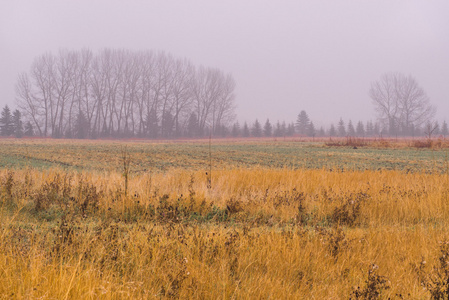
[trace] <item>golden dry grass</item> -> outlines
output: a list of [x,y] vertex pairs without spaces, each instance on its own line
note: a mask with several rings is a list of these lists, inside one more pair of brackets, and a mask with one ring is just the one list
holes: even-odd
[[305,299],[348,299],[359,286],[359,298],[376,297],[398,299],[430,299],[432,289],[444,287],[430,280],[446,276],[443,268],[432,268],[447,260],[441,251],[449,237],[449,178],[447,174],[406,173],[395,171],[367,171],[333,172],[322,170],[254,169],[213,170],[211,189],[204,172],[173,169],[169,172],[130,176],[128,196],[124,194],[124,178],[122,173],[67,172],[57,169],[39,171],[31,169],[0,171],[2,181],[0,235],[0,298],[51,299],[185,298],[216,299],[240,298]]

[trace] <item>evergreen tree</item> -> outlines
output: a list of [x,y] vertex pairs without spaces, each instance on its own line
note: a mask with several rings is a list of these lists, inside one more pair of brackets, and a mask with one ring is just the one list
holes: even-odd
[[303,109],[299,114],[297,118],[296,125],[295,123],[297,132],[301,135],[303,135],[307,134],[307,130],[310,122],[310,120],[307,114]]
[[236,122],[235,124],[234,122],[231,133],[233,137],[237,137],[240,136],[240,126],[238,122]]
[[[145,121],[146,125],[146,130],[148,137],[153,138],[153,139],[158,137],[158,133],[159,129],[158,124],[158,118],[156,110],[152,109],[151,109],[149,113],[147,113]],[[194,113],[195,117],[196,119],[196,116]],[[190,115],[191,119],[192,115]],[[190,123],[190,118],[189,121]]]
[[267,121],[265,123],[263,130],[264,136],[269,137],[273,136],[272,135],[272,126],[268,118]]
[[325,136],[325,131],[323,127],[321,126],[318,132],[318,136],[323,137]]
[[250,132],[249,128],[247,124],[247,122],[245,122],[243,127],[242,134],[243,137],[248,137],[250,136]]
[[369,136],[373,136],[374,134],[374,126],[372,121],[367,121],[366,128],[366,135]]
[[365,131],[364,126],[362,121],[359,121],[357,124],[356,132],[357,136],[362,137],[366,136],[365,135]]
[[281,125],[281,128],[282,136],[286,136],[287,134],[287,126],[284,120]]
[[[106,137],[110,135],[110,132],[105,120],[102,127],[101,134],[102,137]],[[145,133],[141,133],[142,136]],[[72,135],[72,132],[71,133]]]
[[374,125],[373,130],[373,135],[377,135],[380,134],[380,126],[378,122],[377,121]]
[[279,137],[283,136],[282,132],[281,131],[281,125],[279,121],[278,120],[275,126],[273,134],[275,137]]
[[3,136],[9,136],[13,134],[14,132],[14,125],[13,120],[10,109],[6,104],[2,111],[0,119],[0,134]]
[[191,113],[191,114],[188,121],[187,128],[187,135],[190,137],[194,137],[198,135],[199,134],[198,129],[198,122],[197,117],[195,113]]
[[87,119],[82,111],[80,110],[77,116],[74,129],[76,138],[81,139],[87,138],[89,129],[88,123]]
[[330,137],[334,137],[338,135],[337,134],[334,124],[331,124],[329,131],[329,135]]
[[224,137],[228,136],[229,132],[228,128],[224,125],[219,125],[221,124],[217,125],[215,129],[215,133],[219,136]]
[[420,135],[420,129],[415,127],[415,125],[413,124],[411,124],[408,129],[408,134],[412,136],[419,135]]
[[[389,127],[384,129],[384,133],[389,133],[390,136],[394,136],[398,134],[400,128],[399,127],[399,122],[396,118],[392,118],[389,123]],[[405,130],[408,130],[408,126],[403,128],[405,128]]]
[[341,138],[342,137],[346,136],[346,131],[344,122],[342,118],[340,118],[340,120],[338,124],[338,134]]
[[287,128],[287,130],[286,135],[291,136],[293,136],[295,133],[295,125],[294,123],[290,123]]
[[441,133],[441,129],[438,121],[435,121],[434,129],[434,133],[435,135],[439,135]]
[[20,138],[23,136],[23,124],[21,119],[21,115],[20,111],[16,109],[13,114],[13,125],[14,129],[13,129],[15,137]]
[[165,111],[162,116],[161,125],[161,130],[162,136],[167,137],[173,136],[172,135],[174,127],[174,119],[172,115],[169,111]]
[[255,123],[253,125],[251,132],[252,136],[257,137],[261,137],[262,135],[262,128],[258,120],[256,119]]
[[28,121],[25,125],[25,130],[24,135],[29,137],[34,136],[34,129],[30,121]]
[[310,122],[307,129],[307,135],[310,137],[314,137],[316,134],[315,126],[314,126],[313,122]]
[[349,120],[348,125],[348,135],[354,137],[356,133],[355,130],[354,126],[353,125],[351,120]]
[[448,136],[449,130],[448,125],[446,121],[443,121],[442,127],[441,130],[441,134],[445,137],[447,134]]

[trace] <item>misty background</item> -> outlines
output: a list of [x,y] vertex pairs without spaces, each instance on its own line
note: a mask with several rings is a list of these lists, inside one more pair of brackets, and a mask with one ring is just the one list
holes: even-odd
[[437,108],[436,120],[449,120],[449,1],[192,1],[0,1],[0,108],[7,104],[15,107],[15,86],[19,72],[28,72],[34,59],[45,53],[57,54],[60,49],[79,50],[86,48],[97,51],[107,48],[165,51],[181,58],[185,57],[195,64],[218,68],[233,75],[236,85],[237,120],[251,122],[257,118],[263,122],[268,117],[273,123],[277,120],[294,121],[301,110],[305,110],[316,125],[328,125],[341,119],[364,120],[375,119],[375,111],[368,93],[371,84],[387,72],[398,72],[413,76]]

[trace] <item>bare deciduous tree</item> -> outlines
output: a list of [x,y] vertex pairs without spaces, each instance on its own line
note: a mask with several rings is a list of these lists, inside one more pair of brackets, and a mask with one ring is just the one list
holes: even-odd
[[398,73],[387,73],[382,76],[380,80],[372,83],[369,94],[378,114],[378,118],[385,128],[388,128],[390,134],[401,134],[408,135],[413,133],[413,130],[421,127],[431,120],[435,114],[435,108],[431,105],[428,97],[425,92],[418,84],[412,76],[408,76]]
[[198,131],[206,135],[206,128],[223,132],[223,125],[230,125],[234,118],[234,95],[235,83],[231,75],[224,75],[221,70],[202,67],[196,69],[187,59],[181,60],[163,52],[155,53],[151,51],[136,52],[106,49],[95,55],[89,50],[75,51],[60,51],[58,55],[46,54],[36,58],[29,73],[24,73],[19,76],[16,87],[17,101],[25,117],[34,124],[41,136],[68,137],[74,136],[75,127],[80,127],[79,120],[86,122],[86,128],[82,129],[88,137],[107,136],[114,135],[123,136],[170,137],[188,133],[189,118],[194,114],[197,119]]

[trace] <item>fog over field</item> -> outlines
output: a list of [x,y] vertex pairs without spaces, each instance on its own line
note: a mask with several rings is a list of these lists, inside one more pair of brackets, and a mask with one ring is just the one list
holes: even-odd
[[0,299],[440,299],[447,299],[449,288],[449,0],[287,0],[283,1],[249,0],[0,0]]
[[117,49],[166,51],[178,58],[186,58],[196,65],[218,68],[234,77],[236,85],[235,94],[237,120],[252,122],[255,118],[294,121],[301,110],[305,110],[317,125],[327,125],[340,119],[364,120],[375,119],[375,111],[368,92],[372,83],[389,71],[413,76],[437,108],[436,119],[449,121],[449,1],[220,1],[41,1],[16,1],[2,0],[0,4],[0,108],[7,104],[15,106],[15,86],[19,72],[28,72],[35,57],[49,52],[56,55],[61,48],[76,51],[86,48],[96,52],[106,48]]

